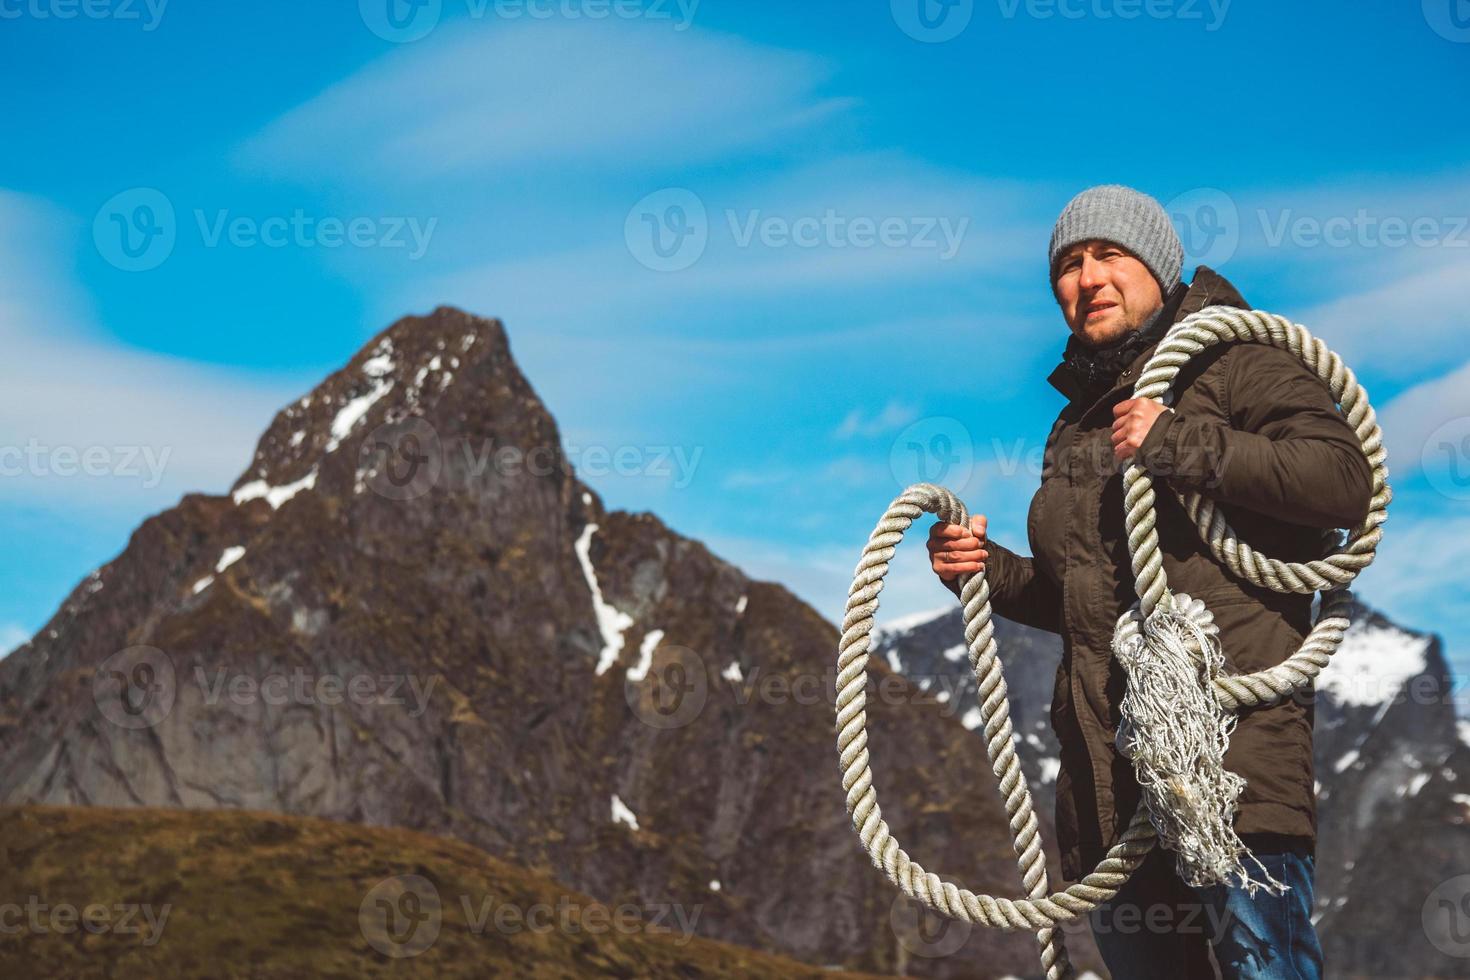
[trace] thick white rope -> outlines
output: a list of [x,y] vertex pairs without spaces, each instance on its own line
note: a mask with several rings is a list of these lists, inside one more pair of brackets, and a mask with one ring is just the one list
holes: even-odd
[[[1146,807],[1163,846],[1175,853],[1175,865],[1181,879],[1193,887],[1220,883],[1237,874],[1250,895],[1261,885],[1250,877],[1240,858],[1243,853],[1253,858],[1232,827],[1236,801],[1246,785],[1242,777],[1225,769],[1224,758],[1238,716],[1219,705],[1208,682],[1225,671],[1226,662],[1212,617],[1202,601],[1176,593],[1172,609],[1162,604],[1112,650],[1128,676],[1117,737],[1118,749],[1132,762]],[[1266,878],[1265,887],[1277,891],[1287,888],[1257,861]]]
[[[1168,593],[1158,543],[1151,476],[1131,462],[1124,471],[1125,523],[1139,601],[1118,621],[1113,646],[1136,658],[1136,670],[1178,686],[1199,706],[1191,687],[1226,713],[1271,703],[1313,683],[1342,639],[1352,598],[1345,586],[1372,561],[1390,498],[1381,433],[1364,390],[1338,357],[1300,326],[1273,314],[1216,306],[1203,309],[1172,326],[1147,363],[1133,394],[1162,402],[1182,365],[1209,346],[1224,342],[1264,342],[1295,353],[1326,382],[1373,468],[1373,499],[1368,516],[1334,552],[1310,563],[1283,563],[1261,555],[1242,544],[1213,504],[1196,494],[1179,495],[1212,552],[1237,576],[1277,591],[1324,592],[1318,620],[1296,653],[1276,667],[1246,675],[1227,675],[1204,603]],[[889,563],[905,531],[925,512],[953,524],[968,525],[965,505],[945,488],[921,482],[910,486],[890,504],[865,546],[850,589],[839,646],[836,709],[837,742],[848,811],[871,861],[905,894],[950,917],[995,928],[1036,930],[1047,980],[1075,977],[1057,926],[1075,919],[1113,897],[1158,840],[1154,813],[1142,804],[1095,870],[1067,889],[1051,893],[1031,797],[1014,749],[1006,687],[994,637],[989,589],[983,572],[961,577],[961,598],[969,659],[977,680],[986,749],[1002,793],[1026,896],[1014,899],[977,894],[922,868],[896,842],[881,814],[869,764],[865,707],[870,636]],[[1137,763],[1140,748],[1138,718],[1124,711],[1119,746]],[[1228,726],[1222,725],[1221,739],[1193,746],[1207,758],[1222,752]],[[1153,651],[1162,650],[1175,660],[1175,668],[1154,669]],[[1182,827],[1190,818],[1163,807],[1166,826]],[[1202,855],[1220,854],[1220,840],[1197,846]],[[1173,797],[1186,801],[1196,790],[1182,782]],[[1217,799],[1212,812],[1219,814],[1226,804]]]

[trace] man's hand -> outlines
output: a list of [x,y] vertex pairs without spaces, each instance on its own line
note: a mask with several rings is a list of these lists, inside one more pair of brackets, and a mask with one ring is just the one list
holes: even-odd
[[932,526],[927,546],[931,559],[931,566],[942,581],[948,583],[962,573],[976,573],[984,570],[984,560],[989,556],[984,547],[987,524],[987,518],[983,515],[971,515],[969,528],[939,520]]
[[1114,419],[1111,438],[1115,459],[1121,462],[1131,459],[1138,451],[1158,417],[1168,409],[1151,399],[1133,398],[1121,402],[1113,408]]

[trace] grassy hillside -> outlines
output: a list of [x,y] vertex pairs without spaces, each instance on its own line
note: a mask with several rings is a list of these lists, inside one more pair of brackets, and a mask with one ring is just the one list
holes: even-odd
[[854,977],[690,935],[699,907],[608,907],[460,842],[405,831],[249,812],[40,807],[0,808],[0,977],[206,978],[355,977],[517,978],[624,977],[733,978]]

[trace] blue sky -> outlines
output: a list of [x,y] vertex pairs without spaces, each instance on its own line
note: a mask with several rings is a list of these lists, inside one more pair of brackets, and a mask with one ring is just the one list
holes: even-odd
[[[1470,529],[1470,311],[1470,130],[1461,123],[1470,70],[1470,5],[1461,0],[1367,6],[1178,0],[807,3],[452,0],[221,4],[182,0],[0,0],[0,75],[8,92],[0,175],[0,332],[4,343],[0,446],[9,447],[0,493],[0,645],[7,649],[40,627],[74,585],[122,549],[136,524],[192,491],[223,493],[241,472],[268,420],[398,316],[447,303],[505,320],[515,356],[559,422],[572,460],[612,507],[652,511],[757,577],[782,581],[836,622],[860,548],[889,501],[916,478],[942,481],[990,517],[994,538],[1020,548],[1042,439],[1061,402],[1044,381],[1067,336],[1045,284],[1045,245],[1055,213],[1081,187],[1126,182],[1168,204],[1195,264],[1217,267],[1256,305],[1303,322],[1346,358],[1368,388],[1385,429],[1395,498],[1378,563],[1360,579],[1360,594],[1409,626],[1441,632],[1462,674],[1470,673],[1470,593],[1462,561]],[[951,601],[927,572],[917,532],[896,559],[879,620]],[[636,461],[621,473],[599,463],[598,449]]]

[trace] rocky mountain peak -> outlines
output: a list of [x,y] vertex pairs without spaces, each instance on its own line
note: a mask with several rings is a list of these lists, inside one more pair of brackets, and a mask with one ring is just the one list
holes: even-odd
[[[251,462],[231,489],[231,499],[240,506],[259,500],[275,510],[306,489],[351,497],[374,489],[390,500],[409,500],[441,484],[445,476],[483,475],[486,467],[501,467],[518,454],[521,462],[537,464],[541,476],[569,476],[556,424],[512,357],[503,323],[474,315],[443,305],[426,316],[406,316],[369,340],[346,365],[326,378],[310,392],[280,410],[261,438]],[[351,471],[350,479],[333,481]]]

